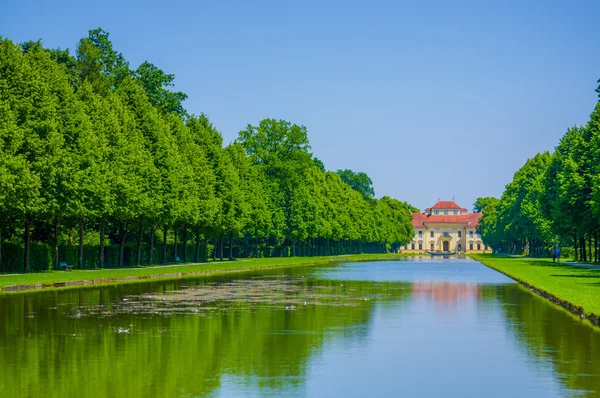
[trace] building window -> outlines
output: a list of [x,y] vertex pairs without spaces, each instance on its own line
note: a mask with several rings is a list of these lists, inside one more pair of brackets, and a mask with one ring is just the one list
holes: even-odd
[[422,239],[423,235],[423,231],[418,231],[418,235],[419,239]]
[[437,215],[439,214],[439,210],[434,210],[434,214]]
[[477,246],[477,250],[481,250],[481,246],[478,242]]
[[415,244],[413,243],[411,243],[411,250],[414,250],[415,248]]
[[457,246],[457,250],[461,251],[462,249],[462,244],[459,243]]
[[443,238],[444,237],[446,238],[450,236],[448,232],[444,232],[443,234]]
[[462,231],[460,230],[458,230],[458,238],[461,238],[462,236]]
[[448,215],[448,210],[444,210],[444,215]]
[[422,243],[419,243],[419,250],[422,250]]
[[430,238],[434,238],[434,231],[430,231]]
[[473,231],[469,231],[469,237],[472,238],[473,238]]
[[457,209],[456,211],[455,209],[453,212],[454,215],[457,215],[458,213]]
[[473,250],[473,244],[471,244],[473,243],[469,244],[469,250]]

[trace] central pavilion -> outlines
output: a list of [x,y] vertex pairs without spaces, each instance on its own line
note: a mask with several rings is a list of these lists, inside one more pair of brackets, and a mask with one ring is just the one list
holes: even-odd
[[412,219],[415,235],[410,243],[403,247],[405,252],[414,252],[418,253],[426,251],[437,252],[455,251],[464,253],[469,252],[484,253],[490,250],[482,241],[477,231],[477,227],[482,213],[473,213],[462,207],[453,201],[439,201],[430,208],[426,208],[423,213],[412,213]]

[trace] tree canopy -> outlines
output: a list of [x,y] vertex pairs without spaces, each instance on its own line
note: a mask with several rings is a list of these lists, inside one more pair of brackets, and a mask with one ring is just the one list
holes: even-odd
[[224,146],[222,136],[206,115],[189,113],[182,107],[187,95],[174,89],[174,77],[146,60],[134,70],[124,56],[114,48],[107,32],[98,28],[79,41],[74,57],[68,50],[44,48],[41,41],[18,44],[0,37],[0,270],[18,270],[47,269],[66,259],[81,268],[133,265],[156,262],[187,261],[189,244],[193,246],[195,262],[212,256],[223,258],[225,244],[229,249],[229,257],[331,254],[391,251],[412,239],[411,205],[388,197],[375,199],[372,181],[365,173],[327,171],[323,162],[312,155],[306,127],[283,120],[266,119],[241,131],[236,142]]
[[349,185],[353,189],[361,194],[365,199],[374,197],[375,193],[373,186],[373,182],[367,174],[363,172],[354,172],[348,169],[342,170],[337,170],[337,174],[339,175],[343,182]]

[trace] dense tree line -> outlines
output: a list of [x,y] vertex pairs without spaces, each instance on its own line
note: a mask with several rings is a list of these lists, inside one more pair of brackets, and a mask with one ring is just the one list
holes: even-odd
[[555,148],[554,153],[543,152],[530,159],[518,170],[500,198],[480,198],[475,205],[483,208],[483,216],[480,222],[480,232],[484,241],[495,248],[514,253],[527,253],[535,256],[548,255],[551,248],[559,246],[572,252],[578,260],[598,262],[598,232],[600,228],[600,102],[598,102],[586,125],[569,128]]
[[187,95],[172,90],[174,77],[146,61],[133,71],[122,54],[114,50],[107,33],[98,28],[79,41],[75,56],[65,50],[44,48],[40,41],[17,44],[0,37],[0,270],[48,269],[69,258],[81,268],[183,261],[199,261],[217,257],[254,256],[333,254],[390,250],[412,239],[410,205],[391,198],[375,199],[372,183],[366,174],[345,170],[331,173],[311,154],[306,128],[285,121],[266,119],[240,132],[238,140],[224,147],[222,136],[205,114],[191,115],[182,107]]

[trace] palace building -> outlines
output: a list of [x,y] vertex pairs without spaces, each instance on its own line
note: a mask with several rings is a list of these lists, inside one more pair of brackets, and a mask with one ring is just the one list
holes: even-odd
[[439,201],[430,208],[426,208],[424,213],[412,213],[413,219],[412,221],[415,233],[413,240],[408,244],[402,247],[403,251],[408,252],[421,253],[427,251],[437,252],[442,251],[453,251],[461,253],[473,252],[478,253],[490,252],[490,248],[484,245],[477,231],[478,222],[483,213],[471,213],[457,204],[453,201]]

